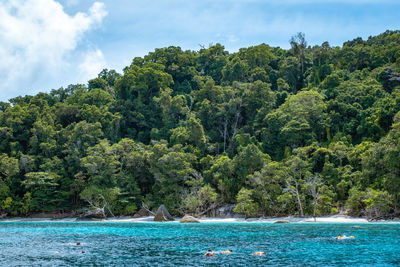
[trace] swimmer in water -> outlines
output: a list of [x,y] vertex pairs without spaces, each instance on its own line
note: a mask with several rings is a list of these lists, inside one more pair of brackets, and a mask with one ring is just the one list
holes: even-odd
[[354,236],[349,236],[343,235],[343,237],[340,233],[339,236],[336,237],[337,240],[347,239],[351,239],[356,237]]
[[213,257],[215,254],[210,248],[204,255],[207,257]]
[[260,256],[265,256],[266,254],[266,252],[258,251],[257,251],[253,253],[253,255]]

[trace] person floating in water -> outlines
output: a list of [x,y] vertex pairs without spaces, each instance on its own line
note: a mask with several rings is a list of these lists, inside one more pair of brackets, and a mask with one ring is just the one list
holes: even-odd
[[337,240],[346,239],[356,238],[354,237],[356,236],[351,236],[353,235],[349,236],[343,235],[343,237],[340,233],[339,236],[336,237]]
[[232,253],[232,250],[228,250],[220,252],[222,254],[228,254]]
[[215,254],[210,248],[204,255],[207,257],[213,257]]
[[257,251],[253,253],[253,255],[260,256],[265,256],[266,254],[266,252],[258,251]]

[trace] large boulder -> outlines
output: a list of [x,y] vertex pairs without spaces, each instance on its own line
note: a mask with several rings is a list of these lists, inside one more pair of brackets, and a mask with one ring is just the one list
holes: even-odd
[[97,208],[93,209],[89,209],[87,210],[76,219],[80,220],[92,220],[105,219],[106,217],[105,213],[104,208]]
[[185,215],[180,221],[180,223],[200,223],[200,221],[196,218],[192,216],[188,215]]
[[160,205],[160,207],[158,209],[154,218],[154,221],[164,222],[165,221],[174,221],[174,219],[170,214],[165,206],[166,205]]
[[278,220],[273,223],[290,223],[290,221],[288,220]]
[[138,212],[134,214],[133,218],[137,218],[151,216],[155,215],[153,214],[148,210],[143,207],[138,211]]

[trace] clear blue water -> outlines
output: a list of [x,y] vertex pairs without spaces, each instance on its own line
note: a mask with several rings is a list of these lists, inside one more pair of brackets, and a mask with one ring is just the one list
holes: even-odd
[[[75,222],[14,222],[10,223],[0,222],[0,266],[7,266],[317,266],[367,266],[400,266],[400,224],[358,224],[297,223],[285,224],[251,223],[212,223],[190,224],[166,223],[125,223],[95,222],[91,223]],[[219,251],[233,249],[233,254],[217,254],[213,257],[206,257],[202,254],[208,249]],[[336,240],[335,238],[339,233],[356,236],[356,239]],[[268,254],[262,257],[250,255],[255,251],[264,251]],[[76,242],[82,242],[79,247]]]

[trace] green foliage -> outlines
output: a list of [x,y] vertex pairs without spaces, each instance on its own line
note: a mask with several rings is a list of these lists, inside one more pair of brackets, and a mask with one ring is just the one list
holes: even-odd
[[19,170],[19,167],[18,160],[12,157],[10,157],[5,154],[1,154],[0,157],[0,179],[4,181],[7,180],[11,179],[12,177],[13,176],[17,174]]
[[25,175],[25,179],[22,183],[26,189],[28,191],[32,193],[31,205],[33,211],[49,211],[53,209],[57,206],[57,201],[60,201],[57,197],[57,193],[56,189],[58,185],[57,181],[60,177],[56,174],[47,172],[30,172]]
[[130,204],[126,206],[124,212],[123,210],[123,214],[130,215],[134,215],[137,210],[137,206],[134,204]]
[[380,218],[383,215],[387,214],[390,210],[392,207],[392,198],[388,192],[384,191],[376,190],[369,188],[366,195],[364,200],[362,201],[364,202],[366,206],[366,210],[370,217]]
[[107,208],[108,212],[112,215],[112,211],[116,208],[117,204],[118,197],[120,193],[120,189],[116,187],[112,188],[102,188],[91,185],[83,190],[80,194],[81,198],[89,203],[91,207],[96,208]]
[[21,206],[19,212],[21,214],[26,215],[31,211],[32,207],[32,196],[30,192],[26,192],[28,193],[25,193],[21,202]]
[[152,189],[155,202],[157,206],[164,203],[169,210],[173,213],[177,213],[181,203],[181,196],[185,189],[192,181],[195,177],[194,176],[195,171],[193,165],[196,160],[196,156],[190,153],[182,152],[181,146],[177,145],[169,149],[168,149],[164,143],[155,145],[153,154],[151,157],[151,167],[150,172],[155,176],[155,182]]
[[182,202],[182,207],[183,213],[188,214],[192,214],[197,216],[201,215],[210,209],[216,206],[216,202],[218,194],[216,192],[214,188],[212,188],[208,183],[202,187],[200,187],[200,184],[196,186],[192,186],[190,193],[184,195]]
[[239,213],[243,213],[247,216],[253,216],[257,214],[259,207],[257,202],[256,204],[252,198],[252,191],[248,189],[244,188],[241,188],[239,192],[236,199],[237,204],[236,205],[234,209],[234,211]]
[[96,79],[89,80],[88,83],[89,87],[88,85],[89,90],[98,89],[105,89],[107,86],[108,85],[106,80],[102,78],[94,78]]
[[289,97],[283,105],[282,105],[273,112],[269,113],[265,118],[266,128],[264,128],[265,134],[268,138],[266,141],[266,148],[269,153],[270,154],[278,158],[283,157],[283,149],[277,150],[276,147],[295,147],[308,145],[315,140],[324,140],[326,129],[324,121],[326,117],[326,106],[321,95],[315,91],[302,91],[297,94]]
[[365,204],[363,201],[365,198],[366,193],[365,192],[360,190],[356,187],[354,187],[349,190],[349,195],[348,199],[346,203],[346,209],[349,209],[350,214],[356,215],[361,213],[360,212],[365,208]]
[[317,215],[331,214],[337,212],[337,210],[333,205],[336,194],[334,190],[326,185],[321,185],[319,189],[318,201],[317,206]]
[[233,193],[237,187],[236,178],[234,171],[234,162],[228,156],[222,156],[215,159],[210,169],[205,171],[206,182],[209,182],[212,186],[216,187],[221,195],[222,201],[226,203],[229,203],[233,201],[235,196]]
[[[290,50],[261,44],[230,53],[220,44],[203,47],[198,51],[186,51],[174,46],[157,49],[142,57],[137,57],[120,74],[113,70],[104,69],[86,85],[76,84],[31,96],[18,96],[7,102],[0,102],[0,213],[17,216],[46,211],[68,211],[87,206],[88,201],[105,208],[109,215],[134,214],[144,201],[153,209],[164,203],[173,215],[187,213],[200,214],[219,206],[237,202],[237,209],[249,216],[260,214],[267,216],[326,214],[347,209],[349,214],[376,217],[397,215],[400,202],[400,50],[400,31],[387,31],[364,40],[359,38],[344,43],[342,47],[332,47],[326,42],[312,47],[308,46],[304,34],[299,33],[290,38]],[[315,188],[306,180],[317,175],[319,180]]]
[[260,210],[267,216],[278,216],[286,213],[287,211],[285,205],[280,205],[282,204],[279,198],[284,194],[283,189],[285,186],[285,181],[288,175],[288,169],[282,164],[278,162],[269,162],[259,171],[257,171],[252,174],[247,176],[248,184],[253,188],[253,194],[254,198],[260,206]]

